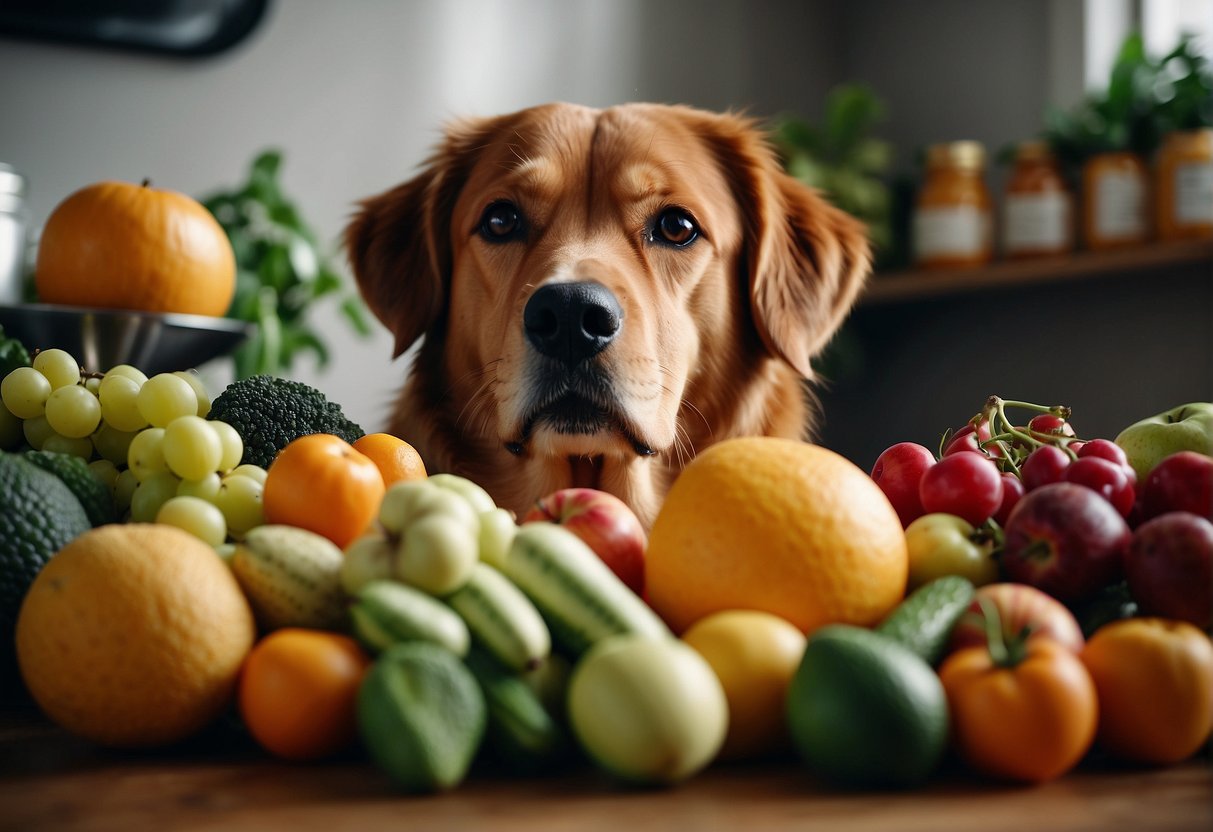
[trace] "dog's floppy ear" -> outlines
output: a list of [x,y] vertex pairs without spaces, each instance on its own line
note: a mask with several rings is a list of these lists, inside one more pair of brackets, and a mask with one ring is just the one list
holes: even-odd
[[438,321],[445,306],[451,266],[450,221],[454,205],[486,132],[492,129],[492,120],[459,122],[448,126],[444,140],[416,177],[385,192],[362,201],[357,213],[345,229],[344,244],[360,290],[370,309],[395,336],[395,356],[399,356]]
[[817,192],[787,175],[764,137],[749,120],[724,115],[721,124],[719,151],[724,169],[731,178],[745,228],[744,264],[747,269],[752,318],[767,349],[785,361],[806,378],[812,378],[811,359],[827,344],[848,313],[871,268],[870,249],[864,224],[827,202]]

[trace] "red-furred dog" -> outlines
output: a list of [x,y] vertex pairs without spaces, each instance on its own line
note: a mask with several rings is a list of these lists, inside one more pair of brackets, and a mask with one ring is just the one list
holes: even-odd
[[804,379],[812,377],[810,359],[825,345],[849,310],[870,268],[864,227],[788,176],[751,120],[678,106],[631,104],[599,110],[562,103],[454,125],[419,176],[365,202],[345,233],[356,278],[371,309],[395,335],[397,355],[425,337],[387,429],[416,446],[430,471],[449,471],[481,483],[499,504],[521,514],[539,497],[565,486],[593,486],[623,498],[649,526],[672,480],[699,450],[721,439],[741,435],[807,436],[811,419]]

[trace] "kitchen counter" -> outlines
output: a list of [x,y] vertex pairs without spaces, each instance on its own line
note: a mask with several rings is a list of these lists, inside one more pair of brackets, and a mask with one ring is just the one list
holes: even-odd
[[268,759],[229,726],[195,742],[166,751],[131,753],[102,750],[49,725],[27,704],[0,709],[0,830],[120,829],[125,830],[209,829],[244,830],[440,829],[477,830],[710,830],[809,829],[889,831],[1042,832],[1046,830],[1177,830],[1213,829],[1213,773],[1207,757],[1163,769],[1127,768],[1090,762],[1056,782],[1029,787],[990,783],[958,770],[942,773],[926,789],[892,793],[845,792],[827,789],[793,762],[746,765],[716,765],[681,786],[665,789],[626,789],[587,767],[555,775],[523,777],[477,770],[458,790],[440,796],[412,797],[394,793],[385,776],[361,759],[297,766]]

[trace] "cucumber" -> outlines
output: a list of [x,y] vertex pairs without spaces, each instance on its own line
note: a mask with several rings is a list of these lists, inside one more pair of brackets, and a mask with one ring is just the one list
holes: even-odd
[[673,638],[669,629],[644,601],[623,583],[574,532],[552,523],[534,520],[519,527],[505,561],[505,573],[535,604],[549,624],[555,641],[566,653],[575,658],[609,635],[632,634],[656,638]]
[[944,654],[951,631],[973,598],[975,590],[974,584],[963,576],[951,575],[938,578],[920,587],[899,604],[875,629],[880,633],[905,646],[929,664],[935,666]]
[[474,647],[465,658],[465,663],[481,687],[487,708],[487,723],[486,746],[499,760],[513,770],[538,771],[564,757],[570,746],[566,732],[547,710],[532,687],[521,676],[505,667],[484,651]]
[[445,647],[458,656],[466,655],[470,642],[470,634],[462,618],[440,601],[421,591],[391,580],[374,580],[362,587],[350,609],[352,628],[355,635],[367,648],[375,652],[382,652],[394,644],[414,640],[427,641]]
[[527,596],[496,569],[482,562],[473,564],[470,576],[460,589],[444,599],[466,624],[476,642],[508,668],[518,671],[537,668],[551,653],[551,635],[541,615]]
[[340,548],[324,537],[300,528],[283,525],[266,525],[252,529],[236,547],[230,561],[230,567],[246,595],[262,630],[271,630],[288,626],[334,630],[342,629],[347,621],[344,592],[340,575],[344,556]]

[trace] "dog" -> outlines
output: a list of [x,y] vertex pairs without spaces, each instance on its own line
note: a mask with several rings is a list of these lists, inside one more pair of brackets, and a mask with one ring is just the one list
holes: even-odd
[[865,226],[786,173],[756,121],[738,114],[709,112],[681,105],[629,104],[600,109],[556,102],[505,115],[455,121],[415,178],[359,203],[343,237],[357,283],[369,308],[395,337],[395,357],[422,340],[386,429],[415,446],[429,470],[455,473],[481,484],[498,504],[522,516],[540,497],[564,487],[593,487],[621,497],[649,529],[673,480],[700,450],[723,439],[745,435],[811,437],[813,357],[826,345],[851,308],[871,269]]

